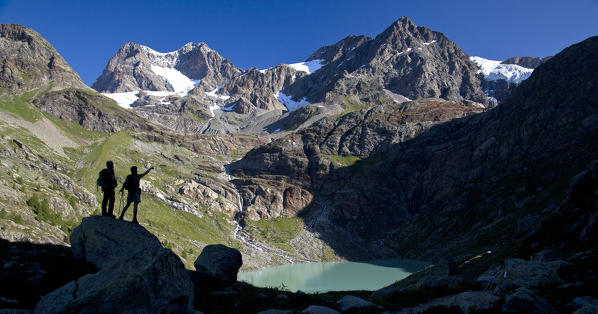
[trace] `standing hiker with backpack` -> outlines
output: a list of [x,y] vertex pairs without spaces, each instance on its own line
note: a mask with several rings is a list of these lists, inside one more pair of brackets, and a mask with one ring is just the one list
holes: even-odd
[[102,202],[101,207],[102,216],[105,216],[115,218],[113,212],[115,200],[115,188],[117,185],[117,181],[115,177],[113,166],[113,162],[109,160],[106,163],[106,169],[101,170],[96,181],[96,185],[101,187],[103,194],[103,198]]
[[141,198],[140,179],[149,173],[154,167],[149,168],[142,174],[137,174],[137,167],[132,165],[131,170],[131,174],[127,176],[124,183],[120,190],[121,194],[125,188],[128,192],[127,198],[127,202],[122,211],[119,218],[121,220],[123,220],[126,211],[132,202],[134,206],[133,218],[132,222],[138,224],[137,217],[138,204],[141,202]]

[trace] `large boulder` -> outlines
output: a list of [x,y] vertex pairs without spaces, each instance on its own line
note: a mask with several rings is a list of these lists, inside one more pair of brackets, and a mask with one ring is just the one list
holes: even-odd
[[538,288],[546,286],[555,286],[563,282],[557,273],[557,270],[563,265],[562,261],[547,262],[533,261],[528,261],[516,258],[505,259],[505,268],[504,268],[506,275],[499,276],[496,281],[496,285],[498,289],[504,291],[514,289],[521,287],[532,288]]
[[557,313],[557,311],[543,298],[534,292],[526,288],[520,288],[505,297],[505,302],[500,312],[509,313]]
[[193,311],[193,286],[182,262],[171,250],[163,248],[158,239],[142,226],[105,217],[93,216],[84,219],[79,227],[75,228],[70,238],[75,258],[93,264],[99,271],[94,274],[90,274],[73,281],[43,297],[35,309],[34,313],[91,312],[107,313],[111,312],[130,313],[144,312],[189,313]]
[[242,256],[239,251],[221,244],[219,244],[206,246],[196,260],[194,265],[198,273],[206,274],[213,279],[223,284],[231,284],[236,282],[238,271],[242,265]]
[[350,295],[346,295],[340,299],[337,303],[341,311],[345,312],[350,311],[359,312],[378,313],[383,312],[383,308],[376,304],[358,297]]

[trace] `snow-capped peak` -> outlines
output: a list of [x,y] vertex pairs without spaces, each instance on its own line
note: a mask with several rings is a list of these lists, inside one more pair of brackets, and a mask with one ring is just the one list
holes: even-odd
[[534,70],[517,65],[511,64],[502,64],[501,61],[491,60],[475,56],[474,56],[469,58],[481,69],[477,72],[483,74],[487,81],[494,81],[502,79],[508,82],[520,83],[529,77]]

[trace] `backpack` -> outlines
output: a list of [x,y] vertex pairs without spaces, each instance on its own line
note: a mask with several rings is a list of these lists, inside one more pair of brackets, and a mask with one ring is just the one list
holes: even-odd
[[128,175],[123,185],[125,190],[126,189],[129,192],[136,192],[139,188],[139,180],[138,176],[130,175]]
[[98,175],[98,177],[96,181],[96,190],[98,190],[98,186],[99,186],[103,187],[105,180],[106,182],[105,175],[105,171],[103,170],[101,170]]

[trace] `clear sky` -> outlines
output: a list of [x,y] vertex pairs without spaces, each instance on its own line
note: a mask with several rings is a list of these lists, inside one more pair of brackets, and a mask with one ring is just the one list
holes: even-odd
[[408,16],[416,23],[444,33],[467,53],[501,61],[512,56],[542,56],[553,55],[569,45],[598,34],[598,0],[511,0],[489,1],[484,0],[442,1],[363,0],[329,1],[325,0],[281,1],[193,1],[59,0],[0,0],[0,23],[19,23],[37,31],[51,43],[88,85],[92,84],[119,47],[130,41],[147,45],[160,52],[173,51],[188,42],[204,42],[243,69],[251,67],[265,68],[279,64],[303,61],[320,46],[332,44],[350,34],[376,36],[401,16]]

